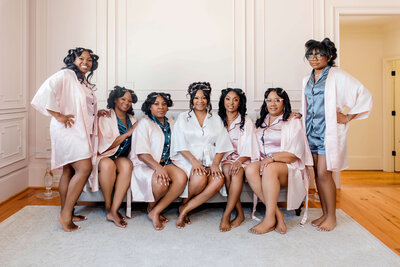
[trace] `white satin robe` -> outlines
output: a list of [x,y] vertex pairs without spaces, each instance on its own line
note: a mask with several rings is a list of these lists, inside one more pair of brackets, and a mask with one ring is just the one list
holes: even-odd
[[[180,113],[175,123],[171,139],[171,158],[175,165],[184,170],[189,180],[192,165],[179,151],[190,151],[194,157],[200,161],[204,166],[209,167],[212,165],[216,153],[229,153],[233,151],[233,147],[230,140],[229,135],[220,117],[216,114],[211,115],[207,114],[201,127],[194,112],[186,112]],[[181,195],[182,198],[187,198],[188,194],[188,184]]]
[[[325,138],[326,160],[328,171],[340,171],[348,168],[347,157],[347,140],[348,124],[337,124],[337,112],[343,112],[346,107],[349,108],[348,114],[359,114],[353,119],[364,119],[368,117],[371,111],[373,103],[373,98],[371,93],[357,80],[349,74],[337,67],[332,67],[329,72],[326,82],[324,95],[325,101],[325,119],[326,123]],[[305,122],[307,111],[307,104],[304,91],[307,83],[310,77],[310,75],[303,79],[302,100],[303,121]]]
[[[97,147],[97,101],[94,95],[93,107],[94,113],[88,114],[85,90],[88,90],[85,85],[80,83],[74,71],[67,69],[63,69],[54,74],[43,83],[35,95],[31,103],[33,107],[46,116],[51,116],[47,109],[52,111],[59,112],[64,115],[73,114],[75,123],[69,128],[65,128],[65,124],[58,122],[53,116],[50,125],[51,145],[52,149],[51,156],[51,168],[55,169],[63,166],[83,159],[92,158],[92,163],[95,162]],[[94,120],[89,117],[94,115]]]
[[[131,188],[133,201],[148,202],[153,202],[154,198],[152,190],[152,176],[155,171],[137,157],[140,154],[150,154],[156,162],[160,162],[164,145],[165,138],[163,132],[158,124],[152,120],[147,115],[139,121],[132,136],[132,143],[130,155],[130,158],[133,164],[133,169],[131,181]],[[172,126],[170,122],[170,126],[172,130]]]
[[[115,112],[112,108],[110,111],[110,117],[102,116],[98,118],[98,152],[95,164],[93,166],[92,172],[89,178],[88,182],[92,192],[95,192],[99,190],[98,173],[98,164],[102,158],[109,157],[115,154],[118,150],[119,146],[107,151],[106,150],[112,145],[115,140],[120,134],[118,127],[118,122],[117,117]],[[130,120],[132,125],[137,121],[132,115],[128,114]]]

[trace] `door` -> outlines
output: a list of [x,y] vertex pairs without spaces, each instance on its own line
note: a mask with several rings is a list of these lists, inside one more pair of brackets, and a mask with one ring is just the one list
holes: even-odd
[[394,123],[394,147],[393,147],[395,152],[394,161],[394,168],[395,172],[400,172],[400,60],[397,60],[393,62],[393,70],[392,74],[393,78],[393,109],[395,116],[393,117]]

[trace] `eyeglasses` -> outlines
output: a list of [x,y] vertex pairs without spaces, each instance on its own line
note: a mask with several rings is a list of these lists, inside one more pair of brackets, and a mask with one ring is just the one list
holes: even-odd
[[275,103],[281,103],[285,100],[284,99],[278,98],[274,99],[265,99],[265,101],[267,104],[270,103],[274,102]]
[[315,59],[319,60],[325,55],[318,54],[312,55],[314,54],[308,54],[310,55],[306,55],[307,60],[310,61],[314,60]]

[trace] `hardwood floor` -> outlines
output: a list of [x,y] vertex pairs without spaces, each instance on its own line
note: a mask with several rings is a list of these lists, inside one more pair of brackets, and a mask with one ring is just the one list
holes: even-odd
[[[341,177],[341,188],[337,194],[337,208],[341,209],[396,253],[400,256],[400,173],[386,173],[379,171],[343,171]],[[29,188],[0,204],[0,223],[27,205],[60,205],[59,199],[43,200],[36,198],[37,194],[44,191],[44,189],[38,188]],[[319,202],[310,202],[310,207],[320,207]]]

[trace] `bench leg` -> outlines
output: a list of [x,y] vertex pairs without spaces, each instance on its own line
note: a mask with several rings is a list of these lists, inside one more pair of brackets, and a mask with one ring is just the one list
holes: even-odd
[[126,217],[131,218],[131,211],[132,199],[132,195],[130,187],[129,187],[127,191],[126,200]]
[[295,210],[295,212],[296,216],[300,216],[302,207],[304,206],[304,203],[302,202],[299,208]]

